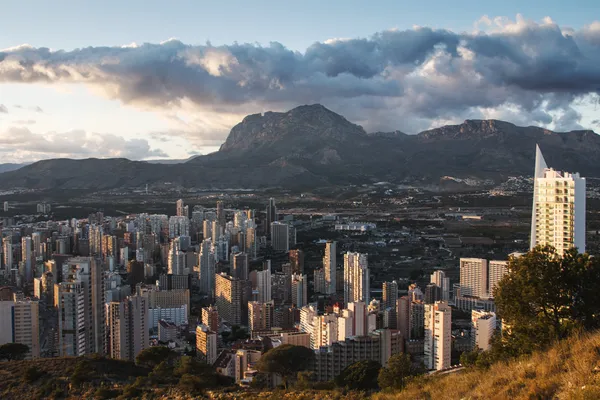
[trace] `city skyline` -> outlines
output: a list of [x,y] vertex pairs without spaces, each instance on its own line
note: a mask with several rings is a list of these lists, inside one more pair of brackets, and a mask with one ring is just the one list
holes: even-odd
[[[62,7],[51,10],[65,28],[48,33],[43,6],[27,15],[39,28],[31,30],[15,24],[24,11],[13,6],[6,9],[7,33],[0,40],[0,157],[3,162],[26,162],[50,158],[126,157],[133,159],[184,158],[217,150],[231,128],[247,114],[285,110],[303,104],[320,103],[372,131],[397,129],[412,134],[429,128],[470,119],[496,118],[522,125],[535,125],[557,130],[597,129],[597,50],[600,26],[585,10],[594,3],[581,0],[580,7],[568,7],[552,1],[543,9],[515,2],[482,6],[465,0],[462,7],[435,2],[445,19],[427,14],[411,6],[401,6],[388,1],[380,10],[352,1],[346,8],[335,4],[311,4],[324,11],[310,14],[311,5],[282,9],[267,1],[244,17],[237,11],[226,17],[231,7],[210,6],[201,14],[198,7],[185,1],[164,12],[172,18],[165,22],[164,14],[130,3],[114,21],[108,11]],[[298,17],[313,21],[317,29],[306,29],[307,22],[288,23]],[[326,24],[328,10],[340,16],[336,24]],[[203,24],[194,23],[180,11],[198,15]],[[111,21],[115,29],[94,29]],[[130,25],[124,15],[137,9],[139,14],[130,14]],[[153,23],[162,29],[150,29]]]

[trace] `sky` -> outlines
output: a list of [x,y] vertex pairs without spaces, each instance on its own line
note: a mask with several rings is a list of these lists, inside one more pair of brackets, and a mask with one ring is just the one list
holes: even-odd
[[216,151],[232,127],[249,114],[267,111],[286,111],[298,105],[320,103],[372,131],[400,130],[413,135],[423,130],[468,119],[496,118],[522,125],[534,125],[556,130],[600,129],[600,17],[596,1],[420,1],[265,1],[130,1],[3,0],[0,30],[0,162],[27,162],[49,158],[126,157],[132,159],[184,158]]

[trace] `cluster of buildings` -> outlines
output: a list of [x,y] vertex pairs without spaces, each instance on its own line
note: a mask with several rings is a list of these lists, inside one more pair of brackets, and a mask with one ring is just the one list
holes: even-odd
[[[132,360],[149,345],[174,342],[190,332],[195,332],[197,356],[243,385],[251,381],[256,374],[255,365],[266,350],[284,344],[302,345],[315,351],[314,371],[318,380],[329,381],[355,361],[373,360],[385,365],[393,354],[406,351],[432,371],[449,369],[455,340],[452,329],[452,309],[471,312],[470,339],[465,349],[489,349],[491,337],[502,322],[495,316],[494,290],[507,271],[507,260],[460,258],[460,280],[452,285],[444,270],[435,270],[424,289],[412,284],[401,297],[397,281],[383,282],[382,299],[370,299],[371,287],[368,254],[356,252],[339,253],[336,241],[326,241],[321,266],[315,269],[310,288],[302,249],[296,249],[296,233],[292,218],[280,218],[274,199],[270,199],[263,214],[250,210],[226,210],[221,200],[213,210],[196,206],[191,209],[181,199],[176,203],[176,215],[138,214],[117,219],[94,213],[84,220],[48,221],[41,225],[2,228],[0,276],[8,285],[0,290],[0,343],[17,342],[29,345],[29,358],[44,356],[78,356],[100,352],[114,358]],[[575,246],[585,251],[585,179],[548,168],[537,148],[532,219],[531,246],[551,244],[561,252]],[[199,324],[190,324],[190,292],[197,294],[207,306],[201,309]],[[223,335],[241,326],[248,328],[250,339],[224,344]],[[336,224],[335,230],[366,231],[376,228],[371,223]],[[268,247],[286,261],[275,265],[262,251]],[[315,303],[312,293],[327,301]]]

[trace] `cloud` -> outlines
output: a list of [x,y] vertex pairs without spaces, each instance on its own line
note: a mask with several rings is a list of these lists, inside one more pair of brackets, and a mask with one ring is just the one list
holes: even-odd
[[36,121],[34,120],[28,119],[30,120],[16,120],[15,119],[14,124],[19,125],[31,125],[36,124]]
[[[17,127],[13,126],[0,133],[0,148],[3,153],[11,154],[15,161],[47,158],[52,157],[87,158],[93,157],[98,158],[124,158],[139,160],[154,157],[169,157],[163,150],[151,149],[149,143],[144,139],[128,139],[112,134],[93,133],[80,130],[76,130],[65,132],[49,132],[42,134],[34,133],[26,127]],[[8,155],[1,158],[6,159]]]
[[2,104],[0,104],[0,113],[8,113],[8,110],[6,106]]
[[[537,23],[518,15],[516,20],[486,16],[476,23],[476,32],[462,33],[424,27],[379,32],[367,38],[330,40],[314,44],[301,53],[289,49],[275,41],[264,47],[254,44],[211,45],[191,46],[174,39],[158,44],[139,44],[117,47],[88,47],[66,52],[23,46],[0,51],[0,82],[81,83],[98,87],[109,97],[127,104],[176,110],[188,103],[205,113],[239,115],[268,109],[281,110],[300,104],[320,102],[372,130],[391,129],[413,132],[429,127],[437,121],[491,115],[508,115],[529,123],[566,129],[580,128],[581,115],[572,107],[574,103],[587,96],[598,96],[600,86],[600,21],[576,30],[561,27],[548,17]],[[188,127],[182,131],[193,136],[194,129]],[[199,128],[199,136],[212,134]]]

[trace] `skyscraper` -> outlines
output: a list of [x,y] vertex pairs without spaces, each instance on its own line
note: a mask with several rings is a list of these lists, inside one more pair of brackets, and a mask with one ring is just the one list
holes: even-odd
[[274,306],[274,302],[272,301],[264,302],[252,301],[248,303],[248,324],[250,331],[265,330],[270,330],[273,324]]
[[442,301],[448,301],[450,297],[450,279],[446,275],[444,271],[440,270],[435,270],[431,275],[430,279],[430,283],[434,283],[441,288],[442,296]]
[[300,308],[304,307],[308,303],[307,292],[308,281],[307,280],[307,275],[296,274],[292,274],[291,278],[292,296],[292,303],[295,307]]
[[242,281],[228,275],[223,273],[219,274],[216,274],[215,280],[216,284],[215,295],[215,303],[221,317],[232,325],[240,325],[242,322],[242,303],[244,295],[244,287],[245,281]]
[[336,242],[332,241],[327,241],[325,249],[325,254],[323,260],[324,277],[325,285],[325,294],[336,294]]
[[370,288],[368,263],[366,254],[348,252],[344,256],[344,298],[345,304],[358,301],[362,301],[368,304],[370,300],[369,295]]
[[212,365],[216,360],[218,355],[217,352],[217,333],[210,330],[205,324],[201,324],[197,326],[196,333],[196,340],[197,350],[200,356],[207,364]]
[[538,146],[536,146],[536,156],[534,182],[534,197],[532,213],[531,234],[530,248],[540,245],[552,245],[560,255],[572,247],[576,247],[580,253],[585,252],[586,218],[586,181],[577,173],[560,172],[548,167]]
[[62,282],[56,287],[58,312],[59,356],[81,356],[92,353],[89,348],[89,341],[87,340],[89,327],[86,323],[85,313],[86,305],[84,289],[80,282]]
[[445,302],[438,302],[434,304],[425,305],[425,341],[424,345],[425,361],[426,367],[430,370],[441,370],[449,368],[451,364],[451,307]]
[[508,261],[490,260],[488,264],[488,296],[493,299],[494,295],[494,291],[500,281],[508,272],[507,267]]
[[202,308],[202,323],[208,327],[211,331],[215,332],[219,332],[219,314],[217,308],[211,305],[211,306]]
[[184,254],[181,250],[179,238],[175,238],[170,244],[170,247],[168,255],[168,273],[176,275],[183,275],[185,267],[185,259]]
[[460,286],[462,295],[484,298],[488,298],[488,263],[486,259],[472,258],[460,258]]
[[231,276],[238,279],[243,280],[247,280],[249,272],[249,263],[248,254],[239,252],[231,255],[232,261],[232,265]]
[[278,220],[277,213],[277,209],[275,203],[275,199],[271,198],[270,198],[268,204],[266,208],[266,219],[265,224],[266,230],[265,234],[269,235],[270,233],[269,229],[270,229],[272,223],[277,221]]
[[220,228],[224,230],[225,228],[226,220],[224,206],[223,201],[219,200],[218,200],[216,204],[217,223]]
[[200,246],[199,261],[199,278],[200,292],[208,296],[213,299],[215,287],[215,256],[213,251],[211,239],[204,239]]
[[133,361],[140,352],[149,347],[149,308],[148,299],[140,294],[136,294],[121,301],[116,301],[109,303],[108,310],[107,322],[109,342],[109,355],[113,358]]
[[40,352],[39,315],[39,302],[28,299],[23,300],[7,301],[0,301],[0,329],[2,329],[2,333],[0,333],[0,345],[11,342],[27,345],[29,349],[25,357],[27,359],[40,358]]
[[383,308],[386,309],[391,307],[395,309],[397,304],[398,296],[398,284],[395,280],[390,282],[384,282],[382,286]]
[[271,223],[271,243],[274,250],[279,251],[289,251],[289,236],[290,228],[288,224],[281,222],[276,221],[276,222]]
[[263,271],[257,271],[257,290],[258,292],[257,301],[264,303],[268,302],[272,300],[272,286],[271,267],[271,263],[269,259],[263,265]]
[[23,264],[24,262],[24,271],[21,271],[21,274],[25,282],[30,283],[33,281],[33,267],[34,263],[32,249],[32,237],[23,237],[21,241],[22,259]]

